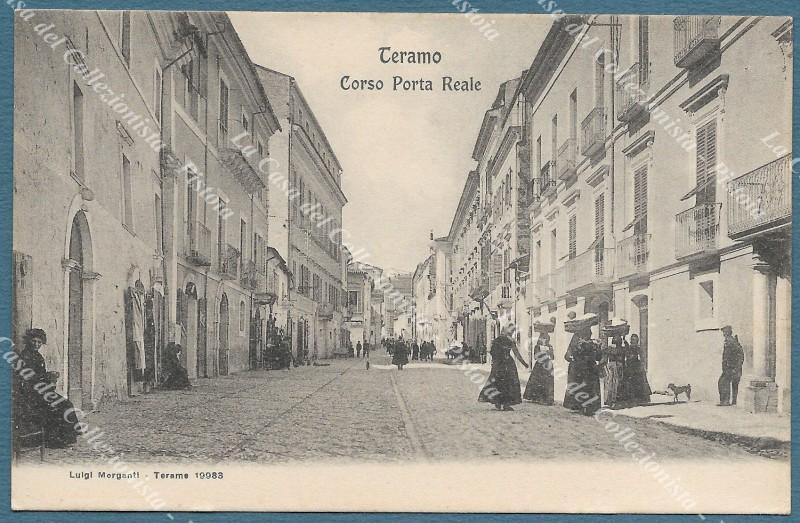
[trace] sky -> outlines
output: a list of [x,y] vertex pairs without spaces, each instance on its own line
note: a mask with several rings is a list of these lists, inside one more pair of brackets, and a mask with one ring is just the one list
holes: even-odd
[[[547,15],[486,15],[486,21],[498,34],[490,40],[461,13],[448,14],[328,13],[228,13],[253,62],[295,77],[343,168],[342,186],[348,200],[343,212],[344,227],[349,233],[348,245],[366,253],[361,260],[391,271],[412,271],[429,253],[431,230],[436,237],[447,235],[468,172],[476,166],[471,154],[486,110],[490,107],[502,82],[516,77],[529,67],[552,21]],[[442,57],[439,64],[381,63],[379,48],[388,46],[394,51],[438,51]],[[381,91],[357,91],[341,89],[341,78],[348,75],[353,79],[383,80],[385,85]],[[480,91],[452,92],[442,91],[442,76],[482,82]],[[393,91],[393,76],[410,80],[431,79],[434,91]]]

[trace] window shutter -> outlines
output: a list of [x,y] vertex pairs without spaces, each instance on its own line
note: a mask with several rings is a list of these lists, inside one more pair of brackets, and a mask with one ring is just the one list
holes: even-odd
[[569,218],[569,226],[568,231],[569,239],[569,259],[574,259],[577,254],[577,223],[576,225],[577,218],[575,214]]
[[604,217],[605,213],[604,206],[604,195],[600,195],[595,201],[595,240],[601,240],[597,242],[598,248],[602,248],[602,241],[604,238]]
[[634,177],[634,231],[636,235],[646,233],[647,229],[647,166],[643,166],[635,172]]
[[697,198],[697,203],[712,202],[716,199],[715,186],[715,169],[717,162],[717,131],[716,120],[712,121],[697,129],[696,172],[696,181],[698,190],[696,194]]

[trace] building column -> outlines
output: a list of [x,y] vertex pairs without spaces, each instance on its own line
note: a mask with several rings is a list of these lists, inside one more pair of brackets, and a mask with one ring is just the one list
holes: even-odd
[[791,410],[791,306],[792,299],[791,281],[787,276],[779,275],[777,279],[776,290],[776,381],[779,387],[778,400],[778,413],[789,414]]
[[748,411],[756,413],[776,410],[776,385],[773,379],[768,376],[769,338],[770,332],[770,309],[769,282],[771,271],[771,266],[755,253],[753,259],[753,284],[752,358],[751,365],[751,371],[744,394],[744,400],[743,404]]

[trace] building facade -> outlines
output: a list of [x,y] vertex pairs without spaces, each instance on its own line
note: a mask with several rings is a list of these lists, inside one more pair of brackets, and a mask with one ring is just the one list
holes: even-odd
[[[495,101],[486,113],[473,154],[477,167],[468,176],[447,238],[451,245],[450,277],[457,339],[481,346],[496,335],[500,316],[509,318],[517,325],[519,342],[529,343],[534,321],[557,322],[553,340],[557,361],[562,361],[571,335],[563,330],[563,321],[573,314],[597,313],[603,323],[614,317],[626,319],[641,340],[647,372],[654,390],[664,390],[669,383],[692,384],[693,398],[714,402],[721,368],[723,325],[731,325],[746,353],[739,405],[752,411],[788,411],[790,407],[791,207],[791,89],[792,25],[787,19],[755,17],[677,17],[563,16],[552,25],[531,65],[519,78],[502,84]],[[564,390],[566,377],[557,373],[556,390]],[[757,99],[749,94],[757,90],[765,94]]]
[[286,260],[294,279],[294,286],[288,293],[283,305],[287,310],[287,327],[293,334],[293,351],[299,357],[328,358],[341,343],[346,282],[341,278],[346,262],[342,253],[342,208],[347,202],[341,187],[342,167],[296,80],[291,76],[259,66],[258,72],[283,129],[271,140],[270,217],[276,248]]
[[425,261],[418,265],[413,275],[414,323],[413,337],[420,343],[425,341],[433,342],[438,351],[444,352],[456,338],[455,319],[452,314],[452,306],[453,300],[449,278],[451,258],[451,245],[447,238],[432,239],[431,253]]
[[[662,391],[668,383],[692,384],[693,397],[709,401],[716,399],[722,352],[721,326],[731,324],[746,352],[741,405],[753,411],[788,410],[790,277],[784,268],[791,258],[785,238],[790,222],[790,148],[791,124],[785,110],[791,103],[786,20],[764,18],[615,16],[582,18],[566,17],[554,24],[523,82],[529,109],[532,171],[539,174],[539,189],[531,201],[531,276],[529,282],[531,320],[555,318],[559,326],[570,311],[599,313],[602,322],[613,316],[628,320],[641,339],[650,383]],[[567,346],[568,334],[557,328],[555,343],[558,361]],[[765,95],[757,101],[748,94],[757,86]],[[774,147],[765,146],[764,138],[773,136]],[[752,63],[753,49],[758,49],[759,61]],[[651,44],[673,41],[675,47]]]

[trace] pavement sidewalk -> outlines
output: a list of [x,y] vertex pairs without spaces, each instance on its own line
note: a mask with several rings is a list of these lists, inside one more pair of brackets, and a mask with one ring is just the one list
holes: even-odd
[[764,447],[780,447],[788,445],[791,440],[791,425],[789,416],[773,414],[754,414],[736,406],[728,407],[720,407],[709,402],[695,401],[694,402],[660,403],[618,410],[617,414],[634,418],[654,420],[671,426],[683,432],[692,432],[702,436],[718,439],[738,440]]

